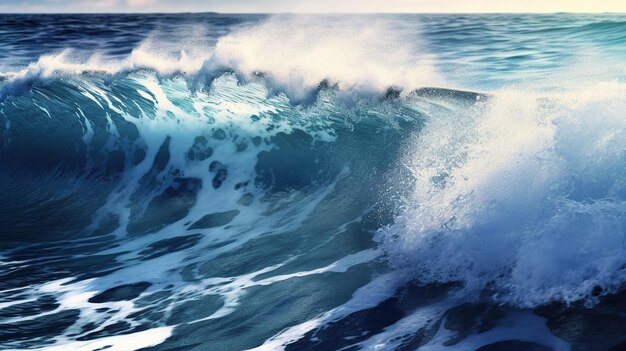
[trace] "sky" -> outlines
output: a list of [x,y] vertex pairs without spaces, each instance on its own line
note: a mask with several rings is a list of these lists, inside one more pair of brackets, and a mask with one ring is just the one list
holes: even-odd
[[0,13],[47,12],[69,13],[88,12],[102,13],[115,12],[209,12],[207,11],[234,13],[263,13],[310,12],[314,13],[341,12],[352,12],[433,13],[520,12],[626,12],[626,0],[0,0]]

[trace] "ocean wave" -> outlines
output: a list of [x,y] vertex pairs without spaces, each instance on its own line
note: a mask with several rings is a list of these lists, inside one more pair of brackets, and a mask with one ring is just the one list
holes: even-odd
[[[164,49],[156,37],[147,39],[124,58],[68,50],[43,56],[23,70],[3,75],[0,108],[0,226],[4,233],[0,305],[14,308],[9,322],[24,328],[26,337],[6,335],[10,348],[33,348],[53,341],[55,347],[121,346],[133,336],[146,338],[144,345],[179,342],[178,335],[201,333],[204,342],[233,348],[224,333],[239,333],[242,319],[253,323],[264,331],[238,344],[237,348],[268,347],[353,344],[365,347],[412,345],[407,336],[418,328],[434,330],[456,305],[482,299],[517,307],[532,307],[555,301],[596,303],[602,296],[621,290],[626,282],[625,256],[626,180],[622,169],[626,162],[625,85],[610,77],[621,65],[586,63],[557,78],[562,89],[548,92],[533,83],[483,92],[460,90],[440,77],[415,24],[392,22],[384,18],[331,16],[325,18],[278,16],[240,27],[205,47],[192,42]],[[512,331],[528,321],[541,338],[558,350],[570,347],[549,333],[542,319],[517,310],[510,321]],[[263,308],[281,311],[286,304],[290,313],[284,325],[267,324]],[[463,342],[473,348],[503,339],[493,331]],[[336,341],[333,335],[354,335],[354,321],[372,320],[355,339]],[[443,329],[424,347],[439,349],[453,337]],[[440,291],[446,298],[419,309],[418,304]],[[69,329],[48,331],[46,317]],[[396,310],[383,323],[370,316]],[[316,340],[327,326],[330,337]]]
[[[482,295],[513,306],[531,307],[556,300],[592,302],[624,285],[624,229],[626,185],[621,169],[624,161],[623,84],[602,84],[581,92],[548,95],[514,91],[483,94],[445,89],[422,89],[398,98],[363,97],[348,106],[335,88],[320,89],[314,104],[295,106],[285,94],[273,95],[261,78],[242,85],[232,73],[214,79],[208,92],[193,91],[183,77],[160,79],[150,71],[139,71],[105,82],[94,76],[77,80],[56,79],[1,103],[2,140],[0,216],[7,274],[21,275],[26,268],[47,272],[18,281],[26,287],[2,302],[26,307],[49,299],[59,302],[53,314],[79,335],[60,332],[51,336],[55,348],[97,345],[120,347],[132,336],[143,337],[142,345],[158,345],[169,335],[192,332],[200,323],[215,323],[240,315],[247,296],[260,287],[274,291],[294,279],[332,274],[355,275],[382,255],[394,270],[362,287],[350,301],[271,337],[260,349],[308,344],[308,338],[328,326],[338,333],[354,315],[384,308],[407,283],[433,289],[431,283],[463,282],[463,293],[409,313],[378,334],[352,341],[366,347],[378,346],[382,340],[399,336],[391,345],[400,345],[415,324],[430,329],[454,306]],[[341,260],[314,256],[292,266],[316,247],[326,245],[354,226],[364,231],[352,235],[350,245],[335,245]],[[32,307],[14,315],[9,322],[20,325],[45,318],[51,313]],[[28,348],[41,342],[42,329],[27,327],[28,341],[9,338],[9,347]],[[276,251],[293,236],[310,236],[306,249]],[[540,318],[521,314],[510,322],[536,324],[537,335],[548,335]],[[494,332],[465,342],[477,346],[502,339]],[[372,250],[366,233],[378,230],[379,250]],[[567,349],[559,338],[541,336],[557,349]],[[204,306],[187,315],[185,309],[196,304]],[[429,346],[438,349],[443,341],[435,338]],[[59,270],[45,268],[52,259]],[[331,287],[328,298],[337,294],[337,286]],[[243,263],[241,267],[228,264],[234,260]],[[43,218],[26,227],[32,218]]]
[[[198,192],[195,183],[220,187],[224,182],[238,190],[222,195],[236,202],[246,198],[273,198],[264,188],[288,189],[320,194],[349,166],[352,173],[367,171],[351,162],[333,162],[330,157],[314,167],[313,158],[321,158],[293,147],[299,138],[308,138],[342,149],[347,145],[335,145],[338,129],[374,123],[374,130],[396,129],[401,118],[426,126],[409,128],[410,138],[376,141],[406,148],[406,156],[391,161],[391,169],[398,173],[385,183],[399,195],[383,196],[393,202],[403,199],[394,224],[380,230],[378,237],[390,263],[425,282],[463,281],[469,290],[488,291],[496,300],[523,306],[534,306],[553,300],[577,301],[620,290],[624,281],[624,249],[625,182],[620,172],[624,159],[624,126],[620,118],[625,94],[623,83],[603,83],[577,92],[544,94],[509,90],[488,95],[454,90],[423,88],[399,99],[364,98],[346,108],[340,93],[332,88],[321,90],[317,101],[307,107],[295,106],[286,95],[273,96],[264,79],[240,87],[235,76],[229,73],[214,80],[207,95],[191,92],[189,82],[182,78],[160,80],[151,73],[137,71],[106,86],[96,80],[79,83],[59,83],[33,90],[27,118],[18,113],[27,99],[3,106],[5,125],[4,165],[24,168],[23,160],[31,160],[26,169],[33,171],[42,147],[48,152],[36,165],[59,171],[65,167],[84,179],[104,177],[119,183],[117,193],[99,213],[96,228],[114,213],[121,221],[115,235],[156,231],[163,225],[153,214],[169,208],[171,199],[190,197],[190,203],[180,208],[180,217],[191,223],[200,223],[205,213],[224,213],[224,202],[216,208],[196,205],[194,198],[217,194]],[[295,133],[288,146],[278,147],[274,138]],[[298,162],[302,171],[295,174],[283,163]],[[58,105],[60,93],[71,99],[65,107]],[[321,117],[328,113],[342,115],[345,120]],[[131,213],[119,207],[119,203],[130,203]],[[286,154],[269,156],[276,146]],[[75,115],[67,114],[67,106],[74,106]],[[40,116],[39,125],[33,123],[34,112]],[[369,158],[352,149],[360,160]]]

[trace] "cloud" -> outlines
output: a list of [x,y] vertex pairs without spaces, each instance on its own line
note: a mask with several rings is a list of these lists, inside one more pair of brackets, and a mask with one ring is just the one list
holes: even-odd
[[94,1],[83,1],[78,4],[79,6],[84,7],[108,8],[112,8],[116,6],[119,2],[119,0],[98,0]]
[[[86,8],[95,8],[118,9],[126,7],[143,7],[159,3],[159,0],[85,0],[78,3],[78,6]],[[48,2],[60,2],[64,0],[48,0]]]
[[138,7],[150,5],[154,4],[158,2],[157,0],[126,0],[127,5],[133,7]]

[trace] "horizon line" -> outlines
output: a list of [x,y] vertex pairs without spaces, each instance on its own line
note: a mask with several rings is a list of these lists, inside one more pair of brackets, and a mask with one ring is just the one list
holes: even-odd
[[379,15],[388,14],[392,15],[413,14],[437,14],[444,15],[455,14],[459,15],[496,14],[626,14],[626,12],[612,11],[585,12],[571,11],[555,11],[513,12],[494,11],[478,12],[439,12],[435,11],[415,12],[356,12],[340,11],[318,12],[293,11],[277,12],[230,12],[208,11],[158,11],[150,12],[146,11],[132,12],[117,11],[107,12],[90,12],[86,11],[82,12],[21,12],[18,11],[14,12],[0,12],[0,15],[31,14],[38,15],[60,15],[64,14],[69,15],[103,15],[126,14],[211,14],[234,15],[251,15],[255,14],[260,15],[330,15],[338,14],[355,15]]

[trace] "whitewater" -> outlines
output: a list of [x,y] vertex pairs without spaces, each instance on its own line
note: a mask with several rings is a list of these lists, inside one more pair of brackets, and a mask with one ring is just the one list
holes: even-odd
[[618,14],[494,15],[293,15],[157,14],[153,15],[0,15],[0,248],[0,350],[622,350],[626,348],[626,66],[626,16]]

